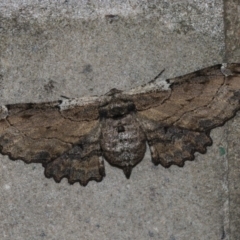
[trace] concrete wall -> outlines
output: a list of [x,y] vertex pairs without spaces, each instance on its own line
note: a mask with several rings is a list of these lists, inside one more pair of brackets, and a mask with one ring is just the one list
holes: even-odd
[[[129,89],[147,82],[154,78],[161,70],[165,69],[162,79],[177,76],[225,61],[232,62],[240,62],[239,3],[233,0],[222,1],[216,0],[201,1],[186,0],[182,1],[168,0],[153,1],[135,0],[110,1],[78,0],[57,1],[23,0],[19,1],[3,0],[0,4],[0,98],[1,104],[22,102],[39,102],[59,99],[63,95],[71,98],[95,94],[102,95],[112,88]],[[173,166],[168,169],[152,165],[148,151],[142,163],[134,169],[130,180],[126,180],[121,171],[106,164],[106,178],[100,183],[91,182],[85,189],[77,184],[70,186],[65,179],[59,184],[50,179],[45,179],[41,164],[25,164],[20,161],[11,162],[6,156],[1,156],[0,165],[0,239],[8,240],[35,239],[69,239],[133,239],[198,240],[239,239],[240,209],[240,153],[238,148],[240,132],[240,114],[223,126],[212,131],[213,144],[205,155],[197,154],[195,161],[186,163],[183,168]]]

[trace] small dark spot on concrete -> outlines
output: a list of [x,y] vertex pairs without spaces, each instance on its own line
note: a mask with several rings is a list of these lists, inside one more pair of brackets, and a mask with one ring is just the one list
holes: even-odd
[[55,81],[51,80],[46,84],[44,85],[44,89],[49,93],[53,91],[54,87]]
[[105,17],[110,24],[114,22],[115,20],[115,22],[119,20],[119,16],[118,15],[114,15],[110,14],[109,15],[105,15]]
[[148,231],[148,235],[151,237],[154,237],[154,233],[152,231]]
[[90,223],[90,219],[86,219],[85,222],[86,223]]
[[86,64],[83,68],[83,69],[82,73],[87,74],[92,72],[93,70],[92,65],[90,64]]
[[157,191],[156,193],[156,188],[152,187],[150,187],[149,190],[150,190],[149,199],[152,201],[154,201],[156,197],[156,195],[158,195]]
[[175,235],[171,235],[169,240],[175,240],[177,239],[173,236]]
[[166,177],[164,178],[165,182],[169,183],[170,181],[170,179]]
[[94,225],[98,228],[100,228],[100,225],[98,224]]
[[44,238],[45,237],[47,236],[43,230],[40,235],[40,237]]
[[186,34],[190,31],[194,31],[195,30],[193,26],[190,24],[189,25],[186,21],[183,21],[179,22],[179,29],[177,29],[177,33],[181,33],[179,34],[183,33]]

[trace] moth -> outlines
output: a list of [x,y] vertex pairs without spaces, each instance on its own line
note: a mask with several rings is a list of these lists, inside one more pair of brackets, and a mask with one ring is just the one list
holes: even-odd
[[240,64],[234,64],[213,66],[179,77],[167,80],[161,84],[150,83],[136,89],[125,92],[115,89],[100,97],[95,96],[76,99],[64,99],[59,101],[42,103],[16,104],[1,106],[0,117],[0,152],[13,160],[20,159],[27,163],[42,163],[47,178],[52,178],[59,183],[63,177],[67,178],[70,184],[78,182],[85,187],[90,180],[101,181],[105,175],[104,159],[111,165],[122,169],[126,177],[129,178],[132,170],[143,158],[148,144],[151,154],[152,162],[156,165],[160,164],[164,167],[168,167],[173,164],[182,167],[186,160],[193,160],[195,152],[205,153],[207,146],[211,145],[210,130],[223,124],[235,115],[240,108]]

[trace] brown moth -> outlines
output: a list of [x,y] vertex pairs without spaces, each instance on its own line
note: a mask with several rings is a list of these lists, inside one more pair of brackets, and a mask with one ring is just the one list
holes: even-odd
[[90,180],[101,181],[105,175],[104,159],[110,164],[123,170],[124,174],[129,178],[133,167],[143,159],[147,143],[150,148],[153,163],[168,167],[173,164],[183,166],[185,160],[194,160],[194,152],[206,153],[206,146],[211,145],[210,130],[225,123],[240,109],[240,64],[230,64],[226,67],[217,65],[179,77],[167,80],[160,86],[152,88],[150,83],[137,89],[126,92],[114,89],[100,97],[92,97],[44,103],[17,104],[2,106],[0,113],[0,150],[2,154],[7,155],[13,160],[20,159],[27,163],[41,163],[45,169],[45,177],[53,177],[56,182],[60,182],[65,176],[71,184],[78,182],[85,187]]

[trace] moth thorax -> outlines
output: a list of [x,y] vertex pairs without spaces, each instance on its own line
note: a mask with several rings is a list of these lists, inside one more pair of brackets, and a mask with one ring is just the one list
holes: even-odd
[[99,113],[101,117],[110,118],[114,118],[121,117],[125,115],[131,113],[129,112],[135,111],[135,106],[133,102],[119,99],[113,99],[105,105],[101,107],[100,108]]

